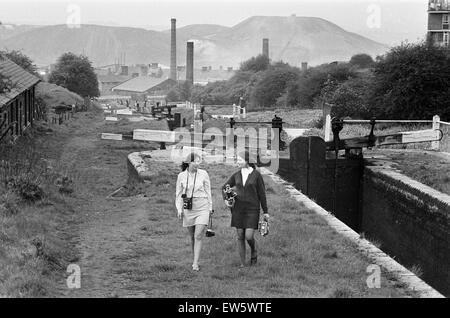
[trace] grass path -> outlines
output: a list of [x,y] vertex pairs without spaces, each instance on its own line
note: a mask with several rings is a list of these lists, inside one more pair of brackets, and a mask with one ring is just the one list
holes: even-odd
[[219,187],[236,168],[222,165],[206,166],[211,176],[216,214],[214,220],[216,238],[206,238],[201,261],[201,271],[197,273],[191,271],[190,247],[186,231],[177,219],[173,201],[176,177],[179,168],[170,163],[156,167],[161,172],[150,185],[139,188],[133,197],[105,198],[113,191],[123,185],[127,177],[126,157],[136,145],[124,142],[100,141],[98,134],[106,130],[105,123],[98,117],[76,125],[75,133],[66,143],[62,158],[77,183],[75,196],[67,199],[79,221],[73,229],[76,234],[76,249],[79,256],[74,262],[80,265],[82,274],[81,289],[68,291],[62,279],[55,296],[76,297],[345,297],[402,297],[411,295],[402,285],[382,274],[382,289],[369,289],[366,285],[368,261],[356,251],[354,246],[340,237],[318,217],[300,206],[279,186],[266,179],[270,210],[275,218],[271,227],[271,234],[265,238],[258,236],[259,262],[257,266],[238,270],[238,256],[234,229],[230,228],[230,213],[222,204]]

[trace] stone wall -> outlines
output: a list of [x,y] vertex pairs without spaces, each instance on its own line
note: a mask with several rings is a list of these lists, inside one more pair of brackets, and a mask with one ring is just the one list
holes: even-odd
[[383,251],[393,256],[407,267],[418,266],[423,273],[423,279],[446,296],[450,296],[450,197],[407,177],[392,169],[384,167],[366,166],[364,170],[362,194],[362,229],[367,236],[380,242]]

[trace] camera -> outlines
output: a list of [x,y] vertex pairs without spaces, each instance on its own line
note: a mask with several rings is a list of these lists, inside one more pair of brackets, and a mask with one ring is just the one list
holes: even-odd
[[230,207],[233,207],[235,202],[235,198],[237,195],[237,194],[234,189],[227,184],[223,190],[225,194],[226,199],[228,202]]
[[259,224],[259,232],[261,236],[267,236],[269,233],[269,223],[266,221],[260,221]]
[[193,198],[188,198],[187,199],[186,194],[182,194],[183,204],[183,208],[187,210],[192,210],[192,204]]
[[206,237],[213,237],[215,236],[215,232],[212,229],[212,215],[214,212],[214,210],[212,210],[211,215],[210,213],[209,224],[205,234]]

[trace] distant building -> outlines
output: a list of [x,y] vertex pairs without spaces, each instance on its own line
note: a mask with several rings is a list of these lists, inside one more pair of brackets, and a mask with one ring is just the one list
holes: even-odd
[[33,122],[37,117],[37,113],[35,99],[35,88],[41,79],[26,71],[19,66],[0,54],[0,74],[13,83],[11,90],[0,93],[0,141],[12,138],[14,139],[22,134]]
[[449,47],[450,39],[450,22],[449,18],[450,14],[450,1],[446,0],[429,0],[428,15],[428,36],[431,41],[437,45]]
[[[224,70],[217,69],[213,69],[209,67],[203,67],[200,69],[194,69],[194,85],[198,84],[199,85],[205,85],[212,82],[227,80],[231,78],[234,74],[232,69],[228,71]],[[186,69],[184,68],[183,70],[178,72],[178,80],[182,80],[186,78]]]
[[112,94],[112,90],[111,89],[130,79],[132,77],[128,76],[120,75],[115,75],[111,74],[109,75],[98,75],[99,90],[101,95],[103,96]]
[[165,78],[165,79],[150,77],[146,77],[143,76],[139,77],[133,78],[118,85],[112,88],[111,90],[114,94],[121,95],[130,96],[136,100],[145,100],[148,95],[152,95],[156,96],[167,95],[171,88],[177,85],[177,81],[170,79]]

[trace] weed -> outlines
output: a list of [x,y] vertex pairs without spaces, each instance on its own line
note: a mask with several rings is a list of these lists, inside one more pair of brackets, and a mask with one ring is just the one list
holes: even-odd
[[351,298],[353,294],[353,293],[349,288],[345,287],[340,287],[336,289],[331,293],[330,298]]
[[19,213],[19,208],[17,204],[18,199],[17,198],[13,193],[8,192],[0,196],[0,215],[6,216],[8,217],[16,215]]

